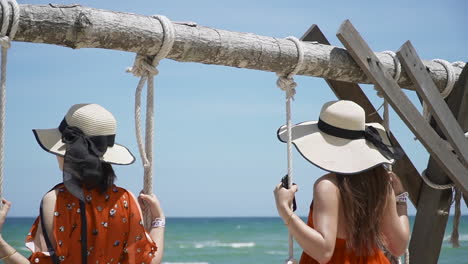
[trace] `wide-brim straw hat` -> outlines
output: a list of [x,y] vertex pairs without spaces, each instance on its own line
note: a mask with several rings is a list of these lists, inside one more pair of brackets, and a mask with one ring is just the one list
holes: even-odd
[[61,131],[68,126],[79,128],[87,137],[105,137],[109,142],[107,149],[101,158],[103,162],[120,165],[127,165],[134,162],[135,158],[132,154],[126,147],[114,142],[116,133],[116,121],[113,115],[107,110],[101,106],[96,104],[76,104],[71,107],[58,128],[44,129],[33,129],[34,134],[39,145],[46,151],[59,156],[64,156],[66,149],[65,143],[62,140],[62,135]]
[[[329,102],[322,107],[319,121],[310,121],[304,122],[294,125],[291,129],[292,143],[303,157],[316,166],[324,170],[341,174],[355,174],[383,164],[393,164],[395,159],[383,151],[364,137],[352,136],[355,135],[363,134],[371,127],[373,127],[372,131],[377,132],[381,139],[381,142],[387,146],[389,150],[393,151],[389,137],[383,126],[377,123],[365,123],[365,112],[359,105],[351,101],[342,100]],[[278,129],[277,135],[280,141],[287,142],[287,127],[284,125]],[[349,135],[355,139],[345,138]]]

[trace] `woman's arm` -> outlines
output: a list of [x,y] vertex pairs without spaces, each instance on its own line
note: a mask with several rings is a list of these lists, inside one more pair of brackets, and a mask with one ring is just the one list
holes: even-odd
[[[150,195],[140,193],[138,200],[140,206],[143,210],[149,209],[152,215],[152,220],[157,218],[165,220],[165,216],[158,199],[154,194]],[[162,261],[164,250],[164,234],[165,228],[163,225],[158,227],[153,227],[149,230],[149,234],[151,238],[156,244],[158,248],[153,259],[152,260],[151,264],[160,264]]]
[[410,235],[409,222],[407,214],[407,203],[396,203],[395,194],[400,194],[405,191],[398,177],[392,173],[391,175],[392,185],[392,189],[388,197],[382,221],[382,231],[387,240],[387,248],[394,256],[400,256],[404,254],[408,244]]
[[2,202],[3,206],[0,210],[0,260],[7,264],[30,264],[29,260],[16,251],[17,250],[10,245],[3,239],[2,232],[3,224],[5,223],[6,217],[11,206],[11,202],[8,201],[2,198]]
[[275,188],[275,193],[276,203],[279,214],[296,240],[305,252],[320,263],[327,263],[331,258],[333,254],[335,246],[337,232],[339,205],[339,194],[336,185],[326,177],[322,177],[314,186],[314,206],[313,211],[314,219],[314,228],[310,227],[297,216],[293,213],[290,206],[295,192],[297,191],[297,186],[294,185],[291,189],[287,190],[279,185]]

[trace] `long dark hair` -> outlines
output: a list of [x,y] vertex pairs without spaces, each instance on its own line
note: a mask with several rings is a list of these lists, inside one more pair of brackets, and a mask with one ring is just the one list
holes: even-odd
[[345,219],[347,224],[346,235],[347,247],[352,250],[358,255],[367,255],[374,252],[377,247],[383,243],[383,235],[380,227],[384,210],[388,195],[391,190],[390,175],[382,165],[360,173],[351,175],[345,175],[337,174],[338,184],[343,205]]

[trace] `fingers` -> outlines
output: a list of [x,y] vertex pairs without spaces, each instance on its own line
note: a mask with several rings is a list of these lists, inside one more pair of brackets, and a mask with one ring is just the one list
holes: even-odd
[[298,191],[298,186],[295,184],[291,186],[291,189],[294,193]]
[[11,204],[13,204],[9,201],[3,198],[2,200],[2,204],[4,204],[4,205],[9,207],[7,208],[11,207]]
[[2,197],[3,210],[4,210],[8,213],[9,210],[12,204],[11,202],[3,198]]

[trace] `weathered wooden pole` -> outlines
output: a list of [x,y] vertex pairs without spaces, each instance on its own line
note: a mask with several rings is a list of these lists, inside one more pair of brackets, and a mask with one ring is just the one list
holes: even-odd
[[[158,21],[151,17],[141,15],[88,8],[77,5],[21,5],[21,12],[19,28],[14,41],[54,44],[72,48],[100,48],[127,51],[149,55],[156,54],[160,47],[164,36],[162,28]],[[260,70],[274,72],[290,72],[297,62],[297,49],[292,41],[247,33],[233,32],[200,26],[190,23],[175,23],[175,44],[167,58],[182,62],[194,62]],[[334,80],[358,83],[370,83],[370,81],[345,49],[317,43],[304,43],[305,65],[298,74],[319,77]],[[445,87],[447,76],[445,69],[440,64],[429,61],[423,62],[440,91]],[[393,76],[394,66],[393,59],[388,55],[376,53],[378,58]],[[401,78],[398,82],[400,87],[412,89],[412,84],[406,73],[402,72]],[[457,80],[462,69],[455,67],[455,71]]]

